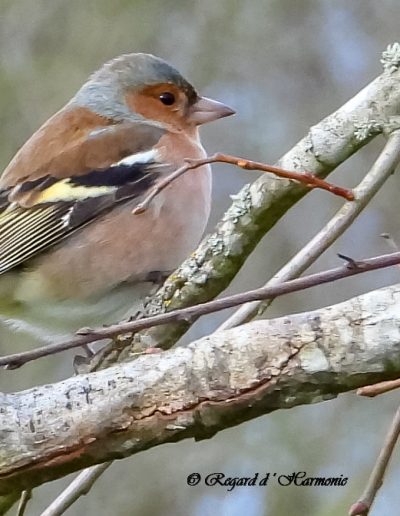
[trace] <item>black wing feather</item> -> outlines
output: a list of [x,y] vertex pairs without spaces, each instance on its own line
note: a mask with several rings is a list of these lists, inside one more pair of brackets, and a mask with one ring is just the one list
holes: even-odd
[[[165,166],[150,162],[130,165],[117,164],[103,170],[94,170],[72,179],[64,180],[72,192],[74,188],[87,187],[89,192],[91,188],[107,187],[109,192],[83,198],[79,196],[75,199],[63,201],[40,203],[28,208],[21,207],[16,203],[9,203],[8,199],[9,191],[5,190],[0,192],[0,274],[5,272],[25,262],[45,249],[55,244],[81,228],[121,203],[140,197],[153,185],[160,173],[160,167],[165,168]],[[30,187],[38,187],[43,191],[43,186],[49,187],[57,184],[50,175]]]

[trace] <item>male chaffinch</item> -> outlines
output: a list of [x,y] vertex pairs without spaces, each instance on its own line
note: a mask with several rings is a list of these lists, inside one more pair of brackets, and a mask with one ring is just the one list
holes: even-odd
[[233,110],[222,103],[200,96],[175,68],[155,56],[139,53],[120,56],[105,64],[89,78],[72,99],[43,125],[19,150],[0,178],[0,311],[9,323],[24,320],[30,325],[37,316],[50,328],[56,317],[66,322],[71,311],[81,319],[75,325],[105,322],[105,317],[121,308],[125,310],[138,294],[132,294],[132,285],[148,281],[154,274],[171,272],[195,248],[203,233],[210,212],[211,174],[209,165],[190,171],[172,183],[158,195],[147,210],[138,216],[131,211],[155,183],[183,164],[185,158],[200,158],[206,156],[198,135],[198,126],[233,114]]

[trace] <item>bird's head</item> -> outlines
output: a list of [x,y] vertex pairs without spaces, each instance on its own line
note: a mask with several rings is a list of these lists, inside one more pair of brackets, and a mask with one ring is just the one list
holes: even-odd
[[173,67],[163,60],[150,54],[138,53],[123,55],[112,60],[105,64],[89,78],[71,101],[77,105],[88,108],[102,116],[119,121],[144,119],[170,126],[176,130],[183,130],[189,127],[193,127],[234,114],[234,110],[224,104],[208,98],[199,96],[193,86]]

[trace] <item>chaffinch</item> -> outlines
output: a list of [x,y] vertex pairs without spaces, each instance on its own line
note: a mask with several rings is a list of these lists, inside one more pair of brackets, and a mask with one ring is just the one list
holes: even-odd
[[[44,323],[51,326],[56,316],[66,322],[70,311],[81,317],[80,323],[105,322],[104,317],[133,303],[132,285],[140,285],[158,275],[174,270],[195,247],[201,238],[210,212],[211,174],[209,165],[190,171],[172,183],[156,197],[147,210],[138,216],[131,211],[155,183],[183,164],[185,158],[200,158],[206,156],[198,135],[198,126],[235,113],[222,103],[200,96],[175,68],[155,56],[140,53],[120,56],[105,64],[89,78],[72,99],[43,125],[19,150],[0,178],[0,311],[10,323],[42,317]],[[26,317],[14,316],[22,310]]]

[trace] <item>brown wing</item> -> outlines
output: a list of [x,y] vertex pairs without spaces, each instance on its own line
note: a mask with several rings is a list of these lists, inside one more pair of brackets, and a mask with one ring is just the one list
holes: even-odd
[[66,178],[76,175],[83,175],[92,170],[103,169],[129,155],[148,150],[159,141],[165,130],[155,125],[139,121],[130,123],[116,123],[93,113],[85,108],[76,108],[65,108],[54,115],[28,140],[18,152],[0,177],[0,189],[10,188],[24,182],[39,180],[48,176],[53,176],[59,179]]
[[[120,203],[140,196],[154,184],[161,169],[165,169],[167,165],[159,163],[154,148],[164,133],[163,129],[150,124],[137,122],[129,124],[108,125],[87,129],[85,135],[79,134],[64,147],[57,146],[57,124],[53,135],[45,136],[52,126],[47,124],[32,137],[16,156],[0,179],[0,267],[0,274],[20,264],[69,235]],[[38,148],[50,149],[46,156],[39,156]],[[45,138],[52,144],[47,147],[41,145]],[[29,172],[30,155],[32,166]]]

